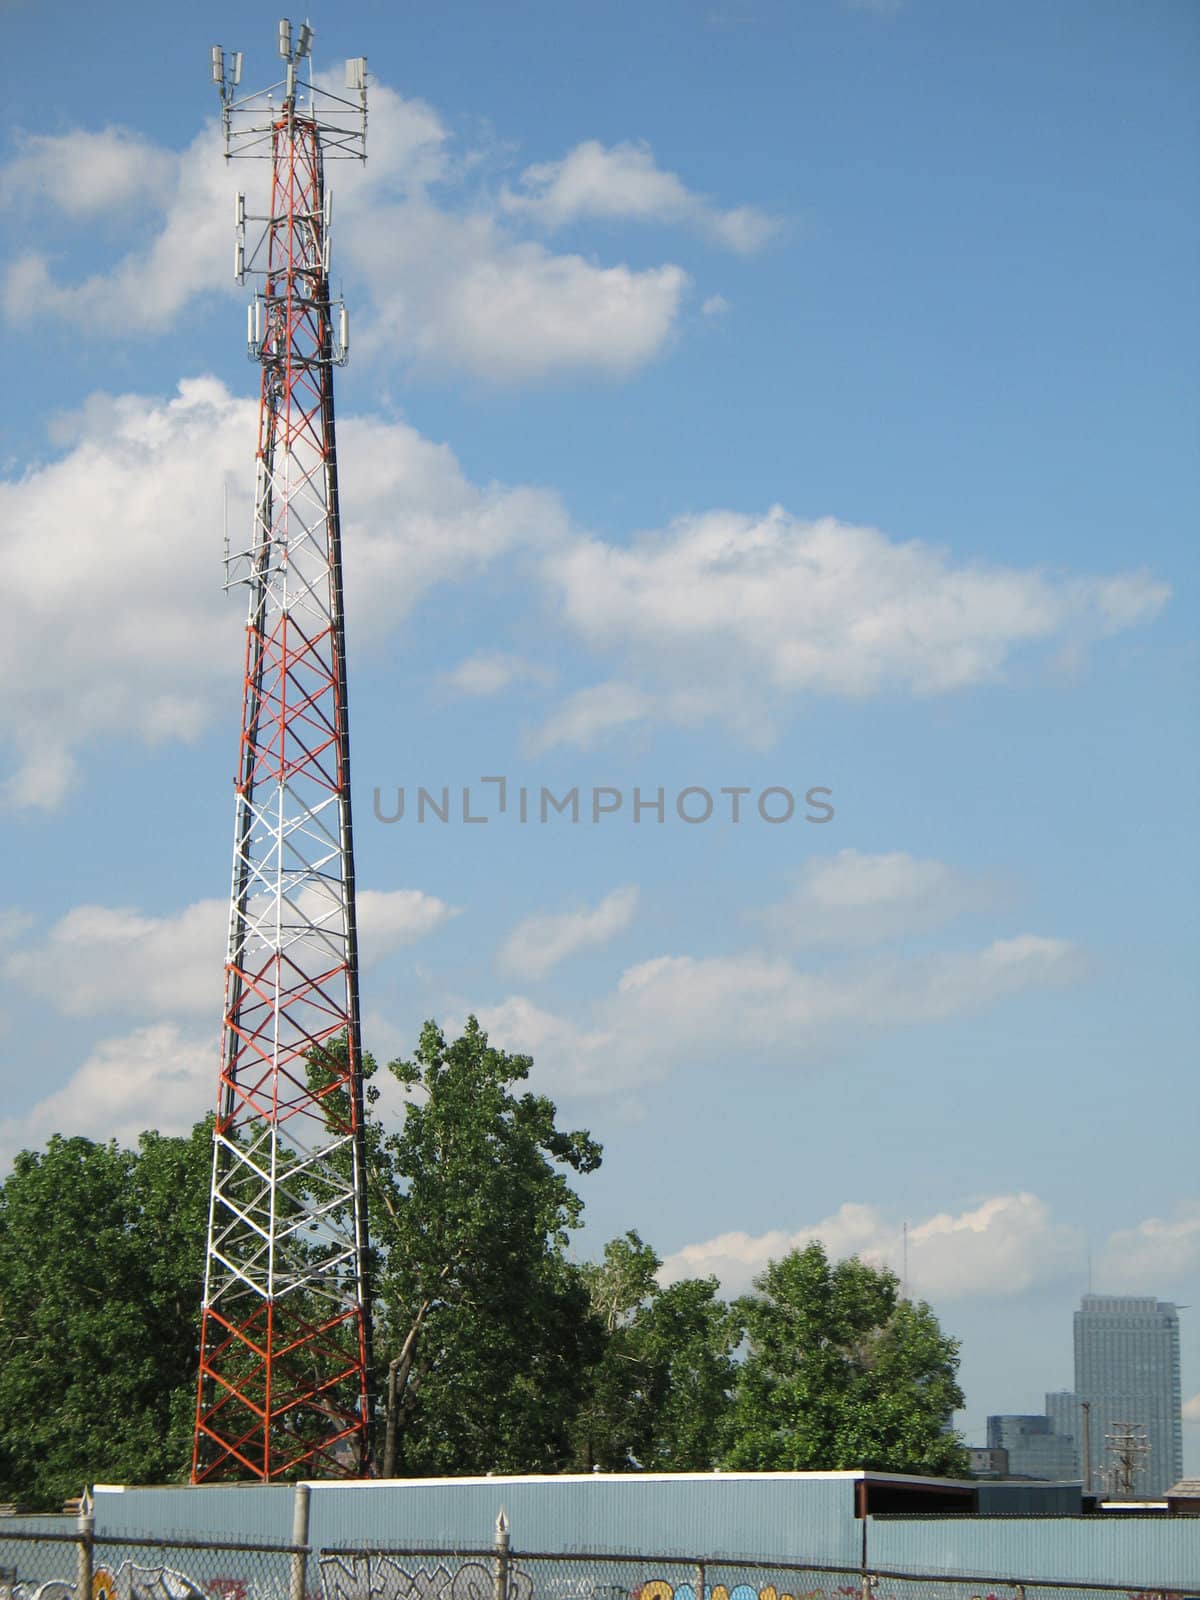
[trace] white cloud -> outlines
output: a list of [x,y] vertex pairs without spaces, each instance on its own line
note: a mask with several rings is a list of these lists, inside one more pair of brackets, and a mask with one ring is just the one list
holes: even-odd
[[547,717],[527,741],[530,752],[537,755],[563,743],[590,748],[612,730],[647,720],[653,713],[656,703],[654,698],[632,684],[611,682],[591,686],[570,696]]
[[231,700],[236,687],[238,607],[222,603],[220,562],[221,474],[237,463],[241,480],[254,444],[254,409],[211,380],[193,380],[165,405],[133,397],[99,397],[75,420],[74,446],[62,457],[0,484],[0,540],[9,587],[10,622],[0,643],[0,669],[10,689],[0,710],[0,733],[16,750],[19,767],[6,792],[10,804],[55,806],[73,780],[75,750],[90,739],[129,731],[152,743],[166,737],[191,738],[203,724],[214,687],[224,682]]
[[174,916],[152,917],[127,908],[79,905],[58,920],[42,943],[26,945],[3,963],[5,978],[30,993],[42,996],[67,1013],[80,1015],[127,1010],[146,1015],[209,1010],[219,1016],[223,986],[224,939],[227,913],[226,902],[210,898],[193,904]]
[[[230,485],[230,520],[235,542],[249,526],[257,404],[234,396],[214,378],[185,380],[172,400],[99,396],[59,426],[68,446],[62,455],[0,484],[0,553],[6,574],[9,621],[0,644],[0,674],[9,688],[0,707],[0,735],[17,763],[0,795],[11,806],[53,808],[73,785],[78,754],[93,742],[128,733],[148,743],[196,737],[216,704],[235,709],[244,617],[241,589],[222,595],[221,480]],[[560,539],[566,521],[556,497],[542,491],[471,485],[448,447],[430,442],[404,423],[348,417],[339,428],[340,457],[356,488],[345,517],[348,627],[355,642],[391,632],[432,584],[478,574],[497,556],[523,544]]]
[[[335,176],[336,212],[333,246],[339,271],[367,290],[366,302],[351,294],[360,321],[355,348],[432,367],[460,370],[494,383],[520,383],[587,372],[621,378],[658,355],[672,334],[689,277],[671,263],[640,270],[552,252],[514,231],[515,218],[471,196],[464,184],[472,161],[453,159],[446,127],[431,108],[377,84],[372,90],[370,158],[365,168],[346,162]],[[47,256],[32,251],[10,260],[4,282],[4,311],[11,322],[51,316],[97,335],[161,332],[195,296],[246,294],[232,282],[232,200],[236,185],[222,157],[219,129],[210,123],[182,155],[163,150],[116,129],[31,139],[0,176],[0,183],[76,217],[100,205],[94,193],[133,194],[140,160],[148,178],[138,197],[158,213],[159,225],[151,240],[80,280],[57,276]],[[759,223],[751,210],[714,214],[733,242],[752,240]],[[251,216],[266,210],[262,173],[252,167],[239,174]],[[85,175],[61,188],[50,175],[77,167]],[[255,244],[252,228],[247,237],[249,259]]]
[[[683,519],[624,548],[593,538],[580,538],[548,555],[543,573],[554,608],[595,654],[614,660],[623,679],[639,685],[606,718],[611,728],[655,713],[676,722],[715,717],[735,730],[759,726],[786,698],[815,693],[860,697],[882,694],[941,695],[1000,680],[1020,652],[1038,645],[1059,646],[1068,638],[1106,635],[1151,619],[1165,605],[1170,589],[1141,572],[1098,578],[1054,576],[1042,570],[957,565],[946,552],[915,540],[897,544],[875,529],[846,525],[829,518],[806,523],[776,506],[762,519],[719,510]],[[571,735],[552,718],[548,727],[558,741]],[[583,717],[581,738],[595,735],[595,720]]]
[[1183,1419],[1192,1423],[1200,1423],[1200,1392],[1185,1401],[1183,1405]]
[[759,209],[747,205],[722,211],[707,198],[689,189],[676,174],[659,168],[648,145],[628,141],[608,148],[594,139],[576,145],[561,161],[531,165],[521,174],[519,191],[505,190],[500,203],[506,211],[529,217],[548,230],[591,219],[639,220],[692,226],[725,247],[747,255],[758,250],[778,231],[778,223]]
[[967,911],[995,903],[997,888],[937,860],[916,858],[905,851],[871,855],[847,848],[830,857],[812,859],[801,868],[788,895],[760,915],[771,931],[797,945],[847,944],[870,945],[939,926]]
[[[958,1213],[942,1212],[908,1225],[908,1285],[912,1294],[935,1301],[1021,1294],[1042,1283],[1077,1278],[1088,1247],[1085,1228],[1056,1219],[1047,1204],[1033,1193],[992,1196]],[[753,1235],[734,1230],[681,1248],[665,1260],[662,1273],[664,1283],[688,1276],[717,1274],[728,1293],[744,1292],[769,1261],[819,1238],[832,1258],[854,1255],[902,1274],[904,1258],[902,1221],[871,1206],[847,1201],[834,1214],[814,1224]],[[1098,1265],[1108,1292],[1159,1292],[1194,1280],[1200,1269],[1200,1210],[1194,1204],[1169,1223],[1155,1217],[1112,1234],[1100,1253]],[[1200,1395],[1185,1406],[1200,1421]]]
[[19,202],[49,204],[73,220],[100,218],[118,212],[166,203],[176,178],[179,158],[131,130],[112,126],[98,132],[79,130],[64,135],[16,134],[16,156],[0,172],[0,204],[9,207]]
[[[147,201],[160,194],[162,223],[149,245],[121,256],[114,265],[73,283],[57,280],[46,257],[31,251],[10,262],[4,288],[4,312],[11,322],[52,317],[94,334],[103,331],[120,337],[164,331],[194,296],[217,292],[233,294],[232,189],[216,129],[210,125],[180,157],[142,142],[138,149],[118,146],[110,165],[113,183],[135,185],[137,161],[142,159],[153,185],[144,192]],[[86,156],[107,136],[78,131],[54,139],[54,159],[66,166]],[[62,209],[80,216],[88,203],[68,186]]]
[[494,383],[522,383],[589,373],[621,378],[658,355],[672,334],[689,278],[672,263],[637,271],[621,264],[603,265],[577,254],[556,254],[518,235],[494,206],[468,197],[461,181],[470,164],[455,166],[447,132],[435,114],[381,86],[372,88],[371,154],[365,168],[352,167],[339,175],[334,251],[346,270],[368,289],[357,346],[394,361],[397,356],[431,370],[451,368]]
[[0,1168],[21,1148],[39,1148],[55,1132],[68,1136],[82,1134],[96,1140],[113,1138],[130,1145],[142,1131],[153,1128],[164,1134],[185,1134],[216,1102],[220,1055],[212,1032],[202,1039],[186,1036],[175,1023],[160,1022],[100,1043],[64,1085],[20,1115],[0,1118]]
[[[960,1213],[942,1213],[908,1226],[908,1290],[913,1296],[938,1301],[978,1296],[1005,1296],[1023,1293],[1037,1283],[1057,1278],[1077,1266],[1086,1243],[1083,1229],[1056,1221],[1046,1203],[1031,1193],[994,1196]],[[685,1247],[665,1258],[661,1280],[716,1274],[729,1294],[745,1292],[768,1263],[816,1239],[821,1241],[832,1259],[855,1255],[875,1266],[888,1266],[901,1277],[904,1263],[903,1223],[868,1205],[847,1201],[833,1215],[811,1225],[753,1235],[734,1231]]]
[[500,948],[498,959],[502,968],[521,977],[542,978],[559,963],[583,950],[594,949],[608,942],[630,926],[636,913],[638,898],[638,886],[630,885],[612,891],[595,906],[564,913],[538,913],[525,918],[515,925]]
[[459,912],[444,901],[418,890],[403,889],[391,891],[358,890],[356,902],[361,960],[364,966],[373,965],[398,949],[415,943],[431,934]]
[[1131,1228],[1118,1231],[1109,1238],[1099,1255],[1097,1267],[1106,1292],[1121,1293],[1132,1291],[1165,1293],[1175,1286],[1181,1287],[1200,1278],[1200,1201],[1193,1201],[1182,1207],[1174,1218],[1150,1217]]
[[13,943],[32,927],[35,919],[28,912],[16,907],[2,907],[0,911],[0,945]]
[[512,237],[492,215],[479,211],[462,215],[438,209],[426,198],[414,198],[369,214],[350,209],[342,237],[349,263],[367,284],[370,296],[364,342],[370,352],[414,360],[427,370],[448,367],[494,383],[524,383],[591,373],[618,379],[658,356],[673,331],[689,277],[673,263],[637,271],[624,265],[601,266],[578,255],[553,254],[539,243]]
[[443,681],[457,692],[470,697],[489,697],[497,695],[517,684],[529,683],[544,687],[554,683],[557,674],[553,668],[512,655],[502,653],[486,654],[479,653],[465,659],[443,677]]
[[1064,941],[1023,934],[973,951],[849,966],[836,970],[808,971],[756,952],[727,957],[660,956],[626,969],[615,990],[596,1005],[586,1025],[549,1013],[518,994],[480,1012],[480,1020],[504,1047],[530,1052],[557,1092],[615,1097],[693,1061],[727,1056],[804,1068],[826,1057],[831,1038],[857,1037],[878,1029],[930,1024],[971,1013],[1021,992],[1076,982],[1087,970],[1080,950]]
[[494,1006],[478,1008],[476,1014],[494,1046],[507,1051],[532,1055],[539,1080],[546,1081],[555,1092],[589,1095],[619,1094],[640,1079],[638,1064],[624,1061],[619,1053],[620,1039],[601,1025],[588,1030],[566,1017],[540,1007],[523,995],[510,996]]
[[[340,458],[355,487],[345,524],[349,621],[354,644],[390,633],[433,584],[473,578],[502,556],[532,550],[570,626],[594,649],[617,655],[630,674],[587,687],[564,701],[527,738],[532,750],[595,742],[618,729],[659,720],[696,728],[715,716],[755,743],[770,740],[773,711],[785,695],[804,693],[942,692],[994,677],[1019,645],[1074,631],[1109,632],[1156,613],[1168,591],[1142,576],[1054,581],[1037,572],[961,569],[921,545],[896,546],[871,530],[800,524],[778,512],[759,525],[723,512],[677,525],[668,534],[626,550],[572,536],[561,502],[548,491],[469,483],[452,452],[400,422],[348,417],[339,428]],[[221,481],[231,485],[231,526],[239,543],[248,524],[256,406],[209,377],[185,380],[172,400],[98,396],[55,427],[62,454],[0,484],[0,551],[9,585],[10,623],[0,644],[0,670],[11,687],[0,709],[0,737],[16,755],[0,796],[9,806],[54,807],[72,786],[79,754],[92,742],[128,733],[148,743],[196,737],[217,703],[234,704],[242,608],[222,594],[219,538]],[[477,690],[492,668],[474,667]]]
[[[225,900],[205,899],[169,916],[152,916],[130,909],[81,904],[62,917],[39,943],[27,943],[7,957],[0,968],[6,979],[32,994],[43,996],[65,1013],[80,1015],[120,1012],[146,1016],[210,1012],[220,1017],[228,910]],[[429,935],[455,913],[444,901],[415,890],[359,890],[357,901],[361,961],[367,967],[397,949]]]

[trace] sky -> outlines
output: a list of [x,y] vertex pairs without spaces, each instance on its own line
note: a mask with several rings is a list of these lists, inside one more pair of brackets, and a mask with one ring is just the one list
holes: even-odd
[[[1040,1411],[1045,1390],[1071,1386],[1071,1312],[1087,1287],[1200,1304],[1200,1180],[1197,1159],[1197,509],[1200,10],[1188,0],[689,0],[343,3],[312,16],[318,74],[365,53],[370,71],[368,162],[333,166],[333,280],[351,310],[351,359],[337,383],[366,1045],[383,1061],[410,1054],[426,1017],[451,1029],[476,1012],[497,1045],[534,1056],[533,1083],[605,1144],[576,1254],[635,1227],[664,1257],[664,1277],[716,1272],[730,1294],[809,1237],[893,1267],[963,1343],[964,1436],[981,1443],[988,1413]],[[0,534],[6,583],[0,784],[7,867],[0,905],[0,1167],[57,1131],[133,1140],[144,1126],[183,1132],[215,1102],[244,609],[223,587],[223,527],[250,528],[257,387],[233,265],[234,192],[259,193],[264,166],[222,161],[210,46],[245,52],[244,87],[274,80],[276,9],[249,0],[197,9],[3,0],[0,294],[9,378],[0,401]],[[1200,1471],[1200,1309],[1184,1311],[1185,1461]]]

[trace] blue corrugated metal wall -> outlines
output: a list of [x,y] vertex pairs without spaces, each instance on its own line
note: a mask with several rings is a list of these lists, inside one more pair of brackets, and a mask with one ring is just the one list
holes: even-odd
[[[509,1517],[513,1551],[624,1553],[779,1560],[854,1567],[860,1560],[862,1525],[854,1514],[856,1474],[499,1478],[312,1485],[309,1542],[314,1546],[487,1548],[501,1508]],[[868,1519],[869,1565],[918,1572],[1123,1584],[1134,1590],[1168,1588],[1200,1593],[1200,1519],[1157,1517],[963,1516]],[[292,1527],[292,1491],[286,1487],[247,1487],[96,1490],[96,1528],[98,1533],[287,1540]]]
[[872,1519],[869,1528],[870,1562],[878,1566],[932,1574],[954,1572],[1029,1580],[1062,1579],[1127,1586],[1134,1591],[1163,1587],[1200,1593],[1200,1519],[1169,1517],[1164,1514],[1142,1518],[1123,1515],[1065,1517],[1049,1516],[975,1516],[959,1518]]
[[[499,1510],[509,1516],[514,1549],[605,1553],[706,1554],[759,1558],[765,1555],[851,1565],[859,1561],[859,1525],[853,1517],[855,1474],[818,1478],[784,1475],[504,1478],[312,1485],[309,1541],[315,1545],[418,1545],[457,1548],[489,1548]],[[287,1538],[291,1527],[291,1492],[288,1488],[251,1486],[244,1488],[133,1489],[117,1492],[96,1491],[97,1532],[221,1533],[221,1537]]]

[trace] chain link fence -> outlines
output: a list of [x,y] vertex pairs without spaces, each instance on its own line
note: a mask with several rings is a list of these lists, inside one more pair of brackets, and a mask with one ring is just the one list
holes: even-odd
[[305,1547],[163,1538],[146,1539],[99,1535],[83,1524],[74,1534],[0,1529],[0,1600],[321,1600],[319,1587],[307,1594],[308,1551]]
[[1128,1600],[1187,1600],[1182,1591],[1097,1584],[1026,1583],[983,1576],[927,1575],[800,1564],[670,1556],[524,1553],[500,1544],[488,1550],[322,1548],[314,1557],[319,1567],[321,1600],[1101,1600],[1105,1595]]
[[703,1557],[529,1553],[510,1550],[505,1529],[486,1550],[350,1548],[183,1539],[97,1535],[85,1516],[74,1533],[0,1528],[0,1600],[1099,1600],[1106,1595],[1126,1600],[1187,1600],[1179,1591],[1111,1585],[1028,1583],[977,1576],[948,1576]]

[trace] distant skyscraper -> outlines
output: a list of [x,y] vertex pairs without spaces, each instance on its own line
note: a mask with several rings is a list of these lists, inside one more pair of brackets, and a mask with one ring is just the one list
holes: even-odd
[[1176,1305],[1147,1297],[1086,1295],[1074,1317],[1075,1391],[1047,1394],[1045,1407],[1056,1433],[1074,1435],[1079,1472],[1084,1471],[1082,1401],[1090,1402],[1090,1451],[1093,1486],[1100,1490],[1109,1486],[1104,1473],[1111,1467],[1107,1440],[1119,1423],[1143,1428],[1151,1449],[1135,1481],[1135,1493],[1157,1498],[1182,1477],[1182,1406],[1179,1325]]
[[1009,1475],[1051,1481],[1069,1480],[1078,1477],[1077,1457],[1074,1438],[1060,1434],[1053,1426],[1049,1415],[994,1415],[987,1418],[987,1444],[989,1449],[1006,1451]]

